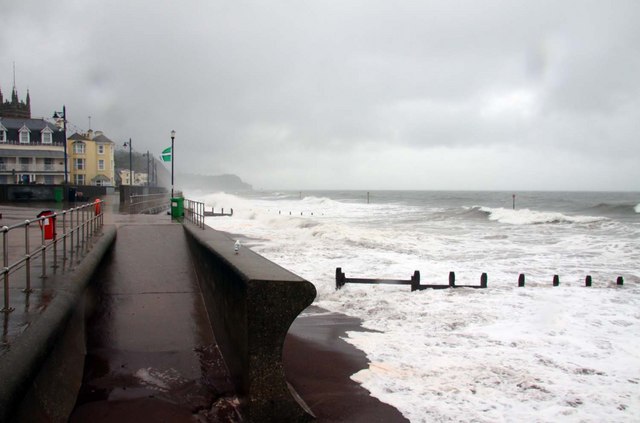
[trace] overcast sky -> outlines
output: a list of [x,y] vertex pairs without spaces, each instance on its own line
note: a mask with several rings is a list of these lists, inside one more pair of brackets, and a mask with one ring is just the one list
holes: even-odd
[[205,174],[235,173],[258,189],[371,189],[640,190],[640,1],[527,1],[417,1],[347,0],[327,1],[105,0],[3,1],[0,31],[0,87],[6,99],[12,93],[14,61],[20,99],[30,90],[33,116],[48,117],[65,103],[71,125],[83,129],[102,130],[119,145],[131,137],[135,151],[159,153],[170,144],[170,130],[176,130],[176,169]]

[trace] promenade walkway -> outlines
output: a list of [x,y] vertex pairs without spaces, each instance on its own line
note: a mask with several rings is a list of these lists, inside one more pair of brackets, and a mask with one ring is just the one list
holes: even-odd
[[[115,225],[118,230],[114,248],[99,267],[92,288],[89,310],[94,308],[86,324],[87,342],[83,381],[70,422],[221,421],[241,421],[236,398],[209,322],[182,225],[172,221],[169,215],[131,215],[120,212],[116,196],[106,198],[105,225]],[[369,364],[365,355],[342,339],[349,330],[363,330],[357,320],[311,306],[293,323],[285,343],[284,362],[287,379],[311,408],[319,422],[397,422],[406,421],[396,409],[370,396],[368,392],[349,377]],[[22,313],[18,309],[10,318],[17,322],[21,315],[35,317],[36,313]],[[32,215],[36,207],[25,211]]]
[[189,253],[184,231],[180,224],[172,223],[168,217],[156,216],[154,224],[142,217],[143,224],[126,224],[120,225],[114,251],[103,266],[96,282],[96,309],[88,324],[87,354],[84,380],[75,410],[71,418],[71,422],[181,421],[192,422],[195,414],[207,421],[212,406],[215,412],[227,405],[235,404],[231,387],[212,332]]

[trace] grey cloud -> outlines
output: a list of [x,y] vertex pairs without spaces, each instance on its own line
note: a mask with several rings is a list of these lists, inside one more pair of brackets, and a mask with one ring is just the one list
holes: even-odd
[[[408,186],[411,176],[396,177],[402,163],[383,169],[377,161],[383,156],[410,163],[414,157],[441,155],[444,160],[472,161],[469,155],[485,151],[497,163],[505,159],[500,150],[519,158],[528,151],[541,150],[586,163],[640,155],[637,143],[640,85],[639,4],[630,0],[610,3],[590,1],[464,1],[460,2],[432,1],[228,2],[192,0],[179,3],[142,1],[78,2],[62,0],[50,15],[38,13],[37,1],[13,2],[7,12],[11,18],[0,30],[1,85],[5,94],[10,88],[11,61],[17,61],[21,93],[29,86],[35,108],[44,116],[65,102],[77,127],[87,127],[87,115],[116,141],[133,137],[136,148],[159,151],[166,145],[170,129],[178,131],[178,167],[203,172],[236,172],[258,186],[262,180],[271,187],[320,184],[352,186],[368,180],[414,188],[437,188],[433,181],[455,181],[463,189],[465,176],[425,178],[416,173],[414,186]],[[12,37],[22,19],[33,14],[37,23],[25,38]],[[575,188],[588,189],[597,177],[618,183],[616,179],[595,174],[593,179],[575,178]],[[336,175],[336,165],[356,162],[359,167]],[[631,180],[639,172],[621,160]],[[486,177],[487,190],[496,186],[494,178]],[[512,183],[528,185],[527,175]],[[621,171],[604,166],[599,172]],[[637,188],[637,183],[628,182],[626,189]],[[541,188],[554,189],[547,180]]]

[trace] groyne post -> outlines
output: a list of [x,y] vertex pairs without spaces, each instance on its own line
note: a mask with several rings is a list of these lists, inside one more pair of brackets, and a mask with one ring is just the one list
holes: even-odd
[[520,275],[519,273],[518,283],[518,287],[524,287],[525,285],[525,276],[522,272]]
[[336,268],[336,290],[341,289],[345,284],[345,275],[342,271],[341,267],[337,267],[339,268]]
[[559,280],[559,275],[555,275],[554,274],[553,279],[552,285],[555,286],[559,286],[560,281]]
[[451,271],[450,270],[449,277],[449,287],[454,288],[455,288],[455,272]]
[[623,282],[623,278],[622,276],[618,276],[617,280],[616,281],[616,285],[621,286],[623,285],[624,281]]
[[481,274],[480,283],[480,287],[483,288],[487,288],[488,284],[488,277],[487,273],[483,273]]
[[414,291],[419,289],[420,283],[420,272],[417,270],[416,270],[411,278],[411,291]]
[[587,275],[585,279],[585,286],[587,287],[591,287],[592,285],[592,277],[591,275]]

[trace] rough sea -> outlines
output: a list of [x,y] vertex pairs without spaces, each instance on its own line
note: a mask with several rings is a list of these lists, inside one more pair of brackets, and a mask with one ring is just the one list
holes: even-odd
[[[230,233],[244,245],[313,283],[319,292],[315,305],[362,319],[365,327],[376,332],[351,332],[345,340],[367,353],[370,367],[351,376],[379,399],[398,408],[412,422],[458,421],[469,422],[625,422],[640,421],[640,193],[548,192],[298,191],[241,194],[190,192],[186,197],[206,202],[207,209],[234,208],[234,217],[208,217],[207,225]],[[407,279],[419,269],[423,284],[447,284],[450,270],[455,272],[457,284],[478,285],[483,271],[488,274],[488,289],[464,288],[410,292],[409,286],[349,285],[335,291],[335,269],[340,266],[347,277]],[[517,284],[520,273],[525,274],[526,286],[520,289]],[[586,275],[592,276],[593,287],[584,287]],[[555,274],[560,278],[560,287],[551,287]],[[615,286],[618,275],[624,278],[624,286]]]

